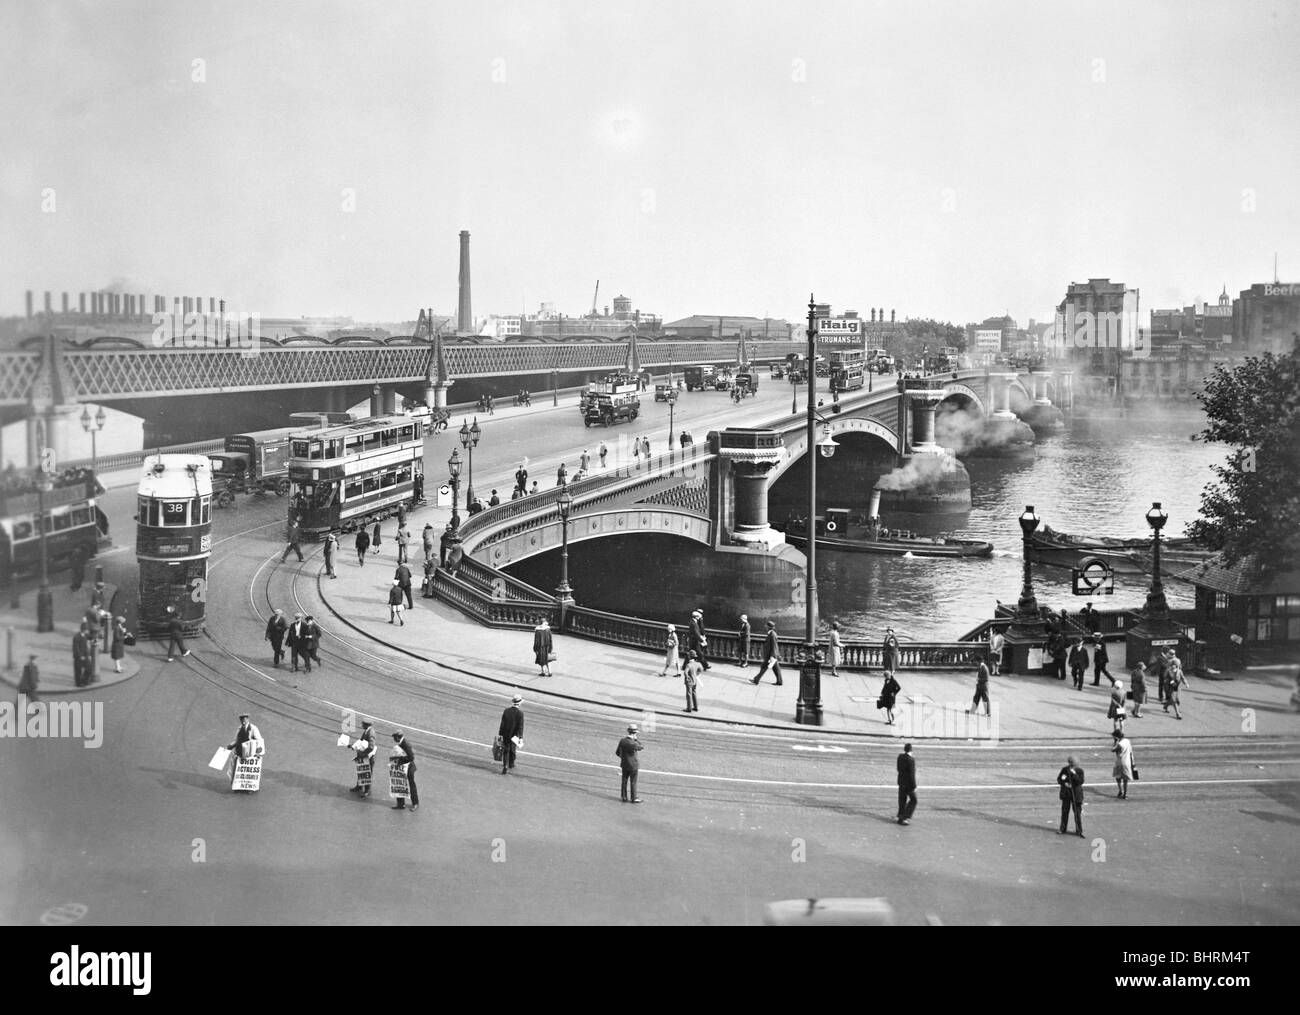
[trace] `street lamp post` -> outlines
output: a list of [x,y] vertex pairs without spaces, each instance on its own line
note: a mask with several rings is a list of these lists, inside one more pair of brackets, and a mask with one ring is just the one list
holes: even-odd
[[473,488],[473,450],[477,445],[481,436],[481,429],[475,416],[472,426],[464,422],[459,432],[461,445],[468,450],[468,476],[466,494],[466,513],[469,514],[469,509],[474,497]]
[[677,392],[671,388],[667,394],[667,400],[670,410],[670,428],[668,436],[668,444],[670,453],[673,449],[674,433],[674,416],[675,404],[677,400]]
[[1042,620],[1032,583],[1030,538],[1041,522],[1034,512],[1034,506],[1028,505],[1018,520],[1022,530],[1023,550],[1023,567],[1022,588],[1013,620],[1006,633],[1005,640],[1011,654],[1009,673],[1025,674],[1028,670],[1028,657],[1030,649],[1041,646],[1046,637],[1046,626]]
[[567,487],[563,487],[556,501],[560,513],[562,528],[561,582],[556,589],[560,610],[560,631],[565,629],[568,608],[574,603],[571,587],[569,583],[568,569],[567,529],[573,502],[573,498]]
[[1178,646],[1183,636],[1183,628],[1171,617],[1162,582],[1160,555],[1160,534],[1169,517],[1159,502],[1154,502],[1145,517],[1153,535],[1152,580],[1139,622],[1126,633],[1126,655],[1131,663],[1148,660],[1154,649]]
[[453,509],[451,521],[453,531],[458,530],[461,520],[458,511],[458,497],[460,477],[462,463],[458,449],[454,449],[448,461],[449,477],[453,492]]
[[88,405],[83,410],[80,420],[84,431],[90,434],[92,442],[92,471],[98,479],[97,458],[97,433],[104,428],[106,421],[106,415],[102,406],[98,410],[92,419]]

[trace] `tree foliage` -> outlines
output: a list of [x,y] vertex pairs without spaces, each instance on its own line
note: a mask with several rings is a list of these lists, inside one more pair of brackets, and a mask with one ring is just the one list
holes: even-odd
[[931,319],[909,319],[903,323],[901,336],[890,336],[885,343],[887,351],[892,355],[903,357],[910,361],[917,359],[925,347],[934,352],[943,347],[965,348],[966,333],[963,327],[947,322],[941,322]]
[[1293,351],[1281,357],[1268,352],[1231,367],[1219,366],[1199,394],[1209,422],[1198,438],[1226,445],[1231,449],[1225,464],[1213,467],[1219,482],[1209,485],[1202,494],[1201,517],[1188,527],[1189,536],[1222,553],[1229,564],[1254,553],[1269,571],[1283,570],[1300,562],[1300,339]]

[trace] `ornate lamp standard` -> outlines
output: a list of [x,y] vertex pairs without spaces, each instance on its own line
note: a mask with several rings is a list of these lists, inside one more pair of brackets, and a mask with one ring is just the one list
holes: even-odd
[[462,463],[458,449],[454,449],[448,461],[449,481],[453,491],[453,511],[451,521],[453,531],[458,530],[460,523],[460,516],[458,512],[458,493]]
[[1023,583],[1014,618],[1006,633],[1005,641],[1010,651],[1010,664],[1008,672],[1022,674],[1028,673],[1028,656],[1031,648],[1040,647],[1046,639],[1046,626],[1041,617],[1032,582],[1030,537],[1042,522],[1034,512],[1034,507],[1029,505],[1018,519],[1023,535]]
[[481,436],[481,429],[475,416],[472,426],[464,422],[459,432],[461,445],[468,450],[468,477],[466,495],[466,509],[468,515],[470,505],[473,500],[473,448],[477,446]]
[[573,502],[573,498],[566,485],[556,499],[562,523],[562,532],[561,581],[556,590],[560,608],[560,631],[565,629],[567,610],[574,602],[573,591],[569,583],[568,571],[567,529]]
[[670,453],[673,451],[674,414],[675,406],[677,399],[677,391],[670,387],[666,399],[669,405],[670,411],[670,428],[668,436],[668,445]]
[[106,422],[106,416],[102,405],[92,419],[88,406],[85,406],[80,419],[83,430],[91,435],[92,443],[92,471],[98,479],[97,460],[97,433],[102,430]]
[[1154,502],[1151,509],[1144,515],[1153,535],[1153,576],[1141,618],[1126,634],[1126,654],[1130,663],[1147,660],[1155,649],[1177,647],[1183,635],[1183,628],[1171,617],[1162,582],[1160,556],[1160,533],[1169,518],[1159,502]]

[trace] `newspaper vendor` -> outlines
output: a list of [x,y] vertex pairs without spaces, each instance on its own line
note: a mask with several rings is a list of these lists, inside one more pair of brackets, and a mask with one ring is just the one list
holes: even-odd
[[[261,760],[265,753],[265,744],[258,728],[251,723],[249,714],[239,714],[240,726],[235,739],[226,749],[233,752],[232,757],[231,783],[233,792],[254,791],[260,783]],[[251,778],[253,785],[237,786],[241,782],[245,782]]]
[[356,753],[354,758],[357,770],[357,783],[350,791],[363,796],[370,796],[373,773],[373,765],[377,750],[376,738],[372,723],[364,721],[362,730],[353,746]]

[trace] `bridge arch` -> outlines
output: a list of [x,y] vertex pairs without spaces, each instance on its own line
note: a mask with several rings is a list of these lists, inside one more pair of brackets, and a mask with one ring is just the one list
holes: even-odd
[[[856,416],[836,416],[830,422],[832,437],[852,433],[874,438],[895,454],[901,452],[898,436],[894,430],[875,419]],[[768,473],[767,484],[769,489],[781,476],[805,454],[807,442],[806,428],[801,427],[796,431],[785,431],[786,454],[783,460]]]
[[[670,535],[708,546],[712,546],[712,524],[710,519],[695,513],[664,506],[634,505],[580,513],[569,519],[567,542],[571,545],[591,540],[634,533]],[[486,538],[467,551],[475,559],[499,569],[563,547],[563,530],[561,521],[552,520],[499,538]]]
[[989,416],[990,412],[982,397],[972,388],[962,383],[950,383],[944,387],[945,398],[940,402],[937,408],[942,412],[945,405],[951,404],[963,409],[970,405],[974,405],[984,419]]

